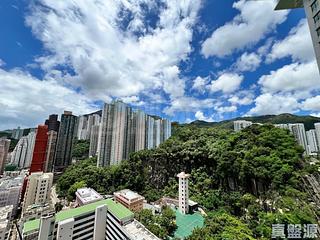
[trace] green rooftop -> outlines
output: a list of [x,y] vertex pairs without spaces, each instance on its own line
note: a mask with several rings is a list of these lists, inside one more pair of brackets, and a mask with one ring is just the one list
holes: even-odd
[[204,226],[204,220],[203,216],[199,213],[187,214],[186,215],[182,214],[179,210],[175,210],[174,208],[176,215],[176,219],[177,229],[175,232],[175,237],[183,239],[187,237],[192,234],[192,231],[197,227],[201,228],[202,227]]
[[[93,203],[76,208],[67,210],[63,210],[59,212],[55,215],[55,222],[58,222],[84,214],[88,212],[94,211],[97,207],[103,205],[107,205],[108,210],[120,221],[123,221],[129,218],[133,217],[134,214],[128,209],[121,204],[115,202],[111,199],[107,199],[99,201]],[[40,219],[35,219],[37,220],[32,220],[25,223],[24,224],[23,231],[24,233],[32,231],[39,229],[40,225]]]

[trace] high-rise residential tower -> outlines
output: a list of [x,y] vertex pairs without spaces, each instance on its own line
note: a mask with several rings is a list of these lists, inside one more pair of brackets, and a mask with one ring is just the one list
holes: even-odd
[[26,168],[30,167],[31,162],[33,154],[33,152],[35,141],[35,136],[36,136],[35,132],[30,132],[28,135],[21,138],[14,149],[11,155],[11,163],[19,167],[20,168]]
[[56,149],[57,137],[57,132],[52,130],[47,133],[48,137],[46,152],[46,158],[44,168],[44,172],[52,172],[53,170],[53,166],[55,154]]
[[98,166],[105,166],[118,164],[123,160],[128,159],[131,152],[137,151],[145,149],[150,149],[156,147],[171,136],[171,125],[170,121],[156,117],[149,116],[141,111],[133,111],[131,107],[124,103],[119,101],[117,101],[110,104],[105,104],[103,110],[101,124],[99,131],[98,148]]
[[35,142],[34,147],[32,159],[30,168],[29,173],[44,171],[44,168],[46,164],[45,162],[46,160],[46,153],[48,138],[48,126],[46,125],[39,125],[36,132]]
[[63,169],[71,164],[72,150],[72,148],[74,140],[76,134],[77,124],[77,117],[73,115],[72,116],[72,112],[66,111],[62,114],[58,136],[56,151],[54,167],[57,171],[63,170]]
[[8,153],[10,145],[11,140],[4,138],[0,138],[0,175],[2,175],[4,170],[5,165],[7,160]]
[[316,132],[313,128],[312,130],[310,130],[306,132],[308,147],[308,152],[311,153],[317,153],[319,151],[317,141]]
[[100,124],[96,125],[94,125],[91,127],[90,136],[90,140],[89,153],[89,157],[93,157],[97,155],[98,144],[99,140],[99,134]]
[[135,114],[134,122],[135,134],[135,139],[134,143],[135,147],[135,151],[137,151],[142,150],[146,148],[146,117],[147,117],[145,113],[139,110]]
[[293,124],[289,124],[289,129],[294,136],[297,141],[304,149],[309,156],[309,151],[307,141],[306,133],[305,128],[303,123],[295,123]]
[[275,9],[278,10],[288,9],[299,8],[304,8],[307,18],[314,49],[316,58],[318,65],[318,69],[320,69],[320,10],[320,1],[318,0],[279,0],[277,5]]
[[123,159],[127,159],[129,153],[128,148],[128,141],[130,134],[129,130],[131,129],[131,117],[132,111],[127,105],[122,102],[115,102],[111,104],[105,104],[104,106],[101,124],[99,136],[100,137],[99,144],[98,166],[105,166],[119,164]]
[[92,113],[92,114],[83,115],[78,117],[78,118],[77,139],[82,140],[88,140],[90,139],[92,126],[97,125],[100,123],[100,115],[96,113]]
[[45,125],[49,126],[48,127],[48,131],[53,131],[58,132],[59,130],[60,122],[58,120],[58,116],[57,114],[53,114],[48,116],[50,117],[45,121]]
[[314,125],[317,139],[318,147],[319,151],[320,149],[320,123],[315,123]]

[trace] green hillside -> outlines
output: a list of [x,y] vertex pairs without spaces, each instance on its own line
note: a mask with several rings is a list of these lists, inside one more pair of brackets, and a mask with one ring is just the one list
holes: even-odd
[[269,123],[273,124],[290,123],[304,123],[306,130],[309,130],[314,128],[314,123],[319,122],[320,122],[320,118],[315,117],[311,116],[299,116],[291,114],[285,113],[286,114],[274,115],[268,115],[249,117],[241,117],[229,120],[218,122],[207,122],[198,120],[191,123],[189,124],[191,125],[201,127],[212,127],[217,126],[229,129],[233,129],[233,121],[238,120],[246,120],[251,121],[255,123]]

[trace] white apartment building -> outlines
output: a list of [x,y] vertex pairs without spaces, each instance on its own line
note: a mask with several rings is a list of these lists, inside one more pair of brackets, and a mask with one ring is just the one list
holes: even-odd
[[4,170],[5,165],[7,160],[8,153],[10,145],[11,140],[4,138],[0,138],[0,175],[2,175]]
[[181,213],[185,214],[189,213],[189,196],[188,183],[188,179],[190,176],[190,174],[186,174],[185,172],[182,172],[177,175],[177,176],[179,179],[179,209]]
[[39,205],[47,203],[50,199],[50,193],[52,185],[53,179],[53,174],[51,173],[35,172],[28,176],[27,185],[23,203],[23,211],[24,211],[31,205],[35,204]]
[[92,203],[98,201],[102,200],[103,198],[102,196],[93,189],[91,188],[81,188],[76,191],[76,203],[80,206],[81,206]]
[[317,139],[318,147],[319,151],[320,149],[320,123],[315,123],[314,125]]
[[295,123],[293,124],[289,124],[289,129],[292,134],[293,134],[299,145],[301,145],[304,149],[306,152],[308,156],[309,154],[309,152],[307,140],[305,128],[303,123]]
[[138,150],[149,149],[159,146],[164,141],[171,136],[171,125],[170,121],[156,117],[146,115],[145,113],[139,110],[138,111],[134,111],[126,104],[120,101],[116,101],[110,104],[105,104],[103,110],[101,124],[99,131],[98,147],[97,150],[98,159],[97,166],[104,166],[119,164],[123,160],[128,159],[130,153]]
[[99,125],[100,121],[100,115],[98,114],[92,114],[88,115],[83,115],[78,117],[78,121],[77,138],[80,140],[86,140],[90,139],[92,126],[97,125]]
[[137,111],[135,114],[135,136],[135,151],[137,151],[145,149],[146,141],[146,119],[147,117],[145,113],[141,111]]
[[316,58],[318,65],[319,70],[320,68],[320,10],[320,1],[318,0],[279,0],[279,1],[276,7],[276,10],[290,9],[297,8],[304,8],[307,18],[311,36],[315,53]]
[[308,151],[310,154],[315,153],[317,153],[319,151],[318,146],[316,132],[313,128],[312,130],[310,130],[306,132],[308,147]]
[[8,238],[9,233],[11,226],[10,222],[13,210],[13,205],[9,205],[5,207],[0,207],[0,240],[7,240]]
[[239,131],[243,129],[252,125],[252,122],[250,121],[242,120],[238,120],[233,122],[234,124],[234,131],[238,132]]
[[11,163],[12,163],[22,169],[22,168],[26,168],[30,167],[31,162],[33,154],[33,152],[35,141],[36,133],[31,131],[28,135],[21,138],[20,139],[13,151],[11,155]]
[[97,155],[98,146],[99,140],[99,134],[100,124],[96,125],[94,125],[91,127],[90,138],[89,155],[89,157],[93,157]]
[[141,225],[131,224],[134,220],[134,214],[129,210],[119,203],[114,202],[112,199],[106,199],[73,209],[61,211],[54,215],[45,216],[40,219],[38,219],[24,223],[23,230],[23,236],[25,240],[39,240],[46,239],[50,240],[54,239],[59,240],[87,240],[91,239],[100,240],[104,239],[109,240],[158,240],[158,238],[156,237]]

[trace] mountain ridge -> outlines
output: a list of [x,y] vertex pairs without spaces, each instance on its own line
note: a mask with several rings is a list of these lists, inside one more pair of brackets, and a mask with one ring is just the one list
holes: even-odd
[[233,128],[233,121],[240,120],[244,120],[251,121],[254,123],[268,123],[272,124],[291,123],[303,123],[305,126],[306,131],[311,130],[309,129],[314,129],[314,123],[319,122],[320,122],[320,118],[308,115],[300,116],[288,113],[282,113],[284,114],[274,115],[267,115],[242,117],[238,117],[233,119],[225,120],[218,122],[208,122],[201,120],[197,120],[187,124],[179,124],[182,125],[189,125],[199,127],[216,127],[214,126],[221,127],[231,129]]

